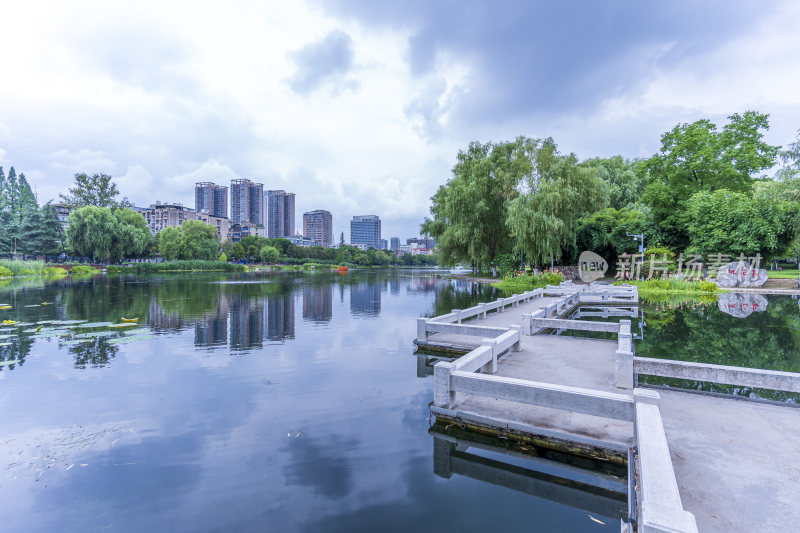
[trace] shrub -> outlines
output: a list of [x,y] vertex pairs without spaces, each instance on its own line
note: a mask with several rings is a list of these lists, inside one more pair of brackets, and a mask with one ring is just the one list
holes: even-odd
[[67,275],[67,271],[63,268],[55,267],[45,267],[40,271],[42,276],[50,277],[54,277],[63,276]]
[[547,285],[557,285],[564,281],[563,273],[556,271],[545,270],[539,274],[522,274],[515,276],[509,274],[500,282],[493,285],[509,293],[520,293],[532,290],[538,288],[543,288]]
[[4,266],[0,266],[0,277],[10,277],[14,276],[14,272],[13,272],[8,268]]
[[99,274],[100,272],[99,270],[91,266],[85,265],[76,265],[71,268],[69,272],[70,276],[86,276]]
[[676,255],[673,251],[666,247],[657,244],[656,246],[650,247],[645,251],[645,269],[649,269],[651,259],[655,258],[655,261],[663,261],[666,253],[666,261],[669,262],[665,265],[668,272],[674,272],[676,269],[675,259]]

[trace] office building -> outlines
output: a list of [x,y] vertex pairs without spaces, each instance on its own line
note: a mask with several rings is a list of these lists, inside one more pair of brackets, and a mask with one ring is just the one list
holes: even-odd
[[388,250],[388,241],[385,239],[381,239],[380,242],[380,249],[383,250]]
[[195,210],[197,213],[206,212],[212,216],[222,218],[228,218],[228,187],[219,185],[209,182],[198,182],[195,188]]
[[392,237],[390,241],[390,249],[393,251],[397,252],[399,249],[400,244],[400,240],[399,237]]
[[264,225],[263,194],[263,184],[253,182],[247,179],[236,179],[231,181],[230,194],[230,221],[233,223],[247,223],[257,225]]
[[362,216],[354,216],[351,222],[351,230],[350,241],[351,245],[363,245],[367,248],[380,248],[381,244],[381,222],[379,217],[375,215],[364,215]]
[[316,245],[328,248],[333,245],[332,222],[332,216],[330,212],[323,210],[315,210],[303,214],[303,234],[304,238],[312,240]]
[[266,199],[268,217],[267,228],[267,234],[268,238],[286,238],[295,236],[295,193],[286,193],[284,190],[269,190]]

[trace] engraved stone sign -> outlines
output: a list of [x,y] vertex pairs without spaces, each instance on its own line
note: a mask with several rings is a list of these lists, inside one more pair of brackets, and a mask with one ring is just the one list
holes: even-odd
[[595,253],[590,251],[585,251],[580,254],[578,262],[579,272],[579,276],[584,283],[589,283],[603,278],[608,270],[608,264],[602,257]]

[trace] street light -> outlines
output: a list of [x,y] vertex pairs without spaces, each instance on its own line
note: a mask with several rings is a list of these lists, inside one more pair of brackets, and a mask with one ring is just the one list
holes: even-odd
[[[644,264],[645,260],[644,257],[644,253],[646,249],[644,245],[644,233],[637,234],[633,234],[627,233],[626,236],[633,237],[635,241],[641,240],[641,244],[639,246],[639,251],[642,255],[642,269],[644,268]],[[640,269],[640,280],[643,275],[643,273]]]

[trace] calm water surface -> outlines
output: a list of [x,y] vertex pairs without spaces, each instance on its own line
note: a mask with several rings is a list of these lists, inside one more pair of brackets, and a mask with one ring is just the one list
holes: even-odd
[[[437,279],[416,271],[358,272],[342,275],[181,275],[63,281],[17,280],[0,285],[0,302],[13,308],[0,311],[0,319],[29,323],[0,330],[0,497],[5,510],[0,527],[4,531],[497,531],[619,531],[618,522],[552,501],[459,475],[446,479],[433,475],[433,438],[428,434],[432,381],[414,356],[415,319],[493,299],[492,289]],[[119,324],[122,317],[140,319],[140,325],[115,329],[102,322]],[[94,327],[62,323],[82,319]]]

